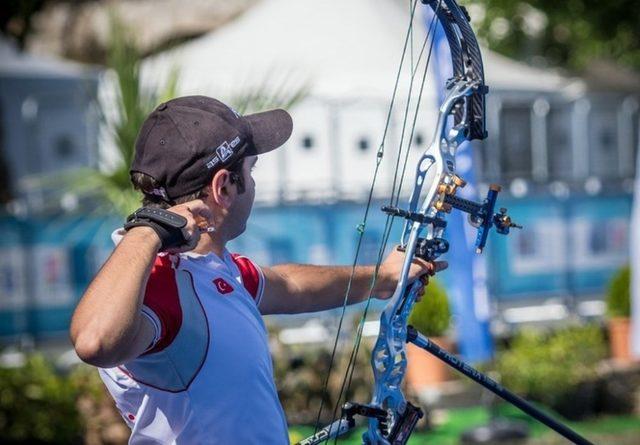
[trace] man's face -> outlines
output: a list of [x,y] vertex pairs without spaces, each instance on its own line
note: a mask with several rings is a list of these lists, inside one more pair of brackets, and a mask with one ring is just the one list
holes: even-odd
[[241,173],[243,178],[244,192],[237,194],[236,198],[229,209],[228,219],[230,223],[230,239],[235,238],[244,232],[246,228],[246,224],[251,212],[255,196],[255,182],[251,173],[257,161],[257,156],[249,156],[244,159]]

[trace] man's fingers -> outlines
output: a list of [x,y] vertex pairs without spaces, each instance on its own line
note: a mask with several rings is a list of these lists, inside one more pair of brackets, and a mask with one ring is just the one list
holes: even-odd
[[417,257],[412,260],[413,264],[415,264],[419,266],[423,269],[424,273],[429,273],[433,267],[431,263],[432,262],[430,262]]
[[433,264],[433,268],[432,269],[433,273],[436,273],[445,270],[448,266],[448,262],[446,261],[435,261],[431,264]]
[[169,209],[169,210],[186,217],[189,222],[187,226],[191,232],[192,229],[191,224],[193,224],[198,228],[200,232],[211,232],[214,230],[211,225],[212,225],[213,215],[210,209],[201,198],[181,204],[177,205]]
[[412,261],[423,269],[425,274],[432,276],[436,273],[446,269],[448,267],[448,263],[445,261],[435,261],[431,262],[427,261],[417,258]]
[[212,215],[210,208],[200,199],[199,199],[188,202],[184,204],[190,212],[195,216],[193,217],[200,216],[209,220]]

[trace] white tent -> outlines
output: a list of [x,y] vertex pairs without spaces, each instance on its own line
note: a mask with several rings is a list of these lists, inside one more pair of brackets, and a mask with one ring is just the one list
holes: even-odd
[[[309,97],[293,109],[295,129],[289,148],[261,161],[264,168],[258,168],[259,199],[272,199],[283,190],[292,198],[360,197],[368,187],[375,160],[375,150],[379,144],[407,30],[409,17],[408,3],[392,0],[264,0],[230,23],[207,35],[147,60],[142,71],[150,83],[162,80],[176,66],[180,73],[179,90],[181,94],[204,94],[227,99],[258,88],[272,91],[284,84],[287,88],[309,85]],[[484,49],[487,84],[494,90],[524,90],[542,92],[557,91],[572,83],[558,74],[527,67]],[[418,119],[417,134],[423,141],[431,137],[431,128],[435,121],[437,88],[430,77],[422,99],[423,110]],[[402,133],[401,117],[410,82],[406,69],[401,82],[398,104],[387,145],[397,145]],[[418,9],[414,22],[413,55],[417,56],[426,31],[422,21],[422,12]],[[387,194],[393,170],[388,168],[380,183],[381,193]],[[389,165],[396,161],[388,156]],[[417,157],[419,149],[411,153]]]
[[[326,98],[363,97],[389,98],[400,57],[410,11],[402,5],[407,3],[393,0],[325,0],[320,2],[309,0],[263,0],[256,6],[225,26],[209,34],[150,59],[147,64],[147,73],[154,77],[167,73],[172,65],[179,67],[181,74],[181,88],[184,93],[208,91],[229,94],[250,86],[276,84],[285,77],[290,81],[309,82],[313,95]],[[568,79],[550,71],[533,68],[484,49],[483,53],[487,83],[496,89],[544,91],[556,91],[565,87],[570,83]],[[416,12],[414,47],[420,45],[425,33],[419,8]]]

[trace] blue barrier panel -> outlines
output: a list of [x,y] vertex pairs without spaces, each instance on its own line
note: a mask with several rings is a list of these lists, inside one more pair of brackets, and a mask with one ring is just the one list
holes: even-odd
[[12,217],[1,217],[0,222],[0,230],[2,234],[0,238],[0,336],[4,337],[11,336],[17,336],[27,331],[28,323],[26,311],[28,300],[26,269],[27,269],[26,254],[21,234],[20,223]]
[[627,257],[630,207],[630,196],[577,197],[562,201],[548,197],[503,200],[502,205],[509,208],[513,218],[525,228],[520,231],[513,231],[509,237],[494,236],[489,243],[488,253],[491,259],[490,288],[492,295],[500,301],[542,298],[548,296],[579,296],[602,292],[612,272],[625,262]]
[[[352,265],[360,235],[358,228],[363,221],[364,213],[364,206],[356,204],[345,204],[335,212],[329,212],[333,215],[336,237],[339,241],[336,245],[342,263]],[[359,254],[358,264],[365,265],[375,264],[378,260],[379,252],[385,230],[385,224],[388,216],[380,210],[381,206],[389,203],[380,201],[372,203]],[[384,255],[390,252],[391,248],[399,243],[403,224],[402,220],[396,218],[390,230]]]
[[72,270],[74,289],[74,296],[76,301],[78,300],[113,249],[114,245],[111,239],[111,233],[122,224],[122,220],[114,218],[92,217],[83,221],[82,230],[78,230],[74,236],[66,241],[71,250]]
[[66,337],[71,316],[79,298],[112,248],[109,234],[118,224],[112,218],[94,217],[60,216],[55,218],[24,221],[20,223],[23,235],[23,241],[26,248],[26,264],[29,266],[24,268],[28,283],[27,288],[28,296],[26,310],[27,325],[24,332],[36,337]]
[[567,222],[569,229],[572,249],[569,259],[570,273],[570,286],[577,295],[602,292],[615,271],[627,262],[629,258],[629,244],[631,204],[631,196],[611,196],[574,199],[568,209],[568,218]]
[[70,249],[66,242],[69,235],[81,225],[81,220],[61,217],[45,220],[30,220],[23,223],[28,250],[28,256],[29,304],[28,308],[29,324],[29,333],[36,337],[55,335],[66,335],[71,314],[75,302],[72,271],[72,259]]
[[[486,253],[491,264],[489,276],[492,296],[499,301],[543,298],[550,295],[581,295],[602,292],[611,274],[627,260],[630,196],[578,197],[568,201],[560,201],[550,198],[505,199],[502,204],[509,207],[514,219],[525,227],[507,237],[492,235]],[[7,217],[0,219],[3,236],[0,240],[0,337],[10,337],[26,334],[37,336],[66,336],[70,317],[79,297],[113,249],[110,235],[121,223],[121,219],[110,217],[62,217],[45,220],[20,221]],[[351,265],[359,237],[357,228],[363,217],[363,205],[349,203],[329,205],[299,205],[255,209],[245,233],[229,245],[229,250],[245,253],[260,264],[268,265],[289,262]],[[379,209],[381,201],[372,206],[361,249],[359,264],[373,264],[376,260],[386,217]],[[402,221],[396,220],[386,250],[398,242]],[[446,272],[440,276],[445,285],[452,277]]]
[[[255,259],[256,262],[267,265],[285,262],[297,262],[319,264],[341,264],[348,265],[353,262],[359,236],[358,225],[362,222],[364,209],[360,204],[336,204],[334,205],[302,205],[255,209],[249,221],[246,232],[240,237],[230,243],[229,250],[241,252]],[[372,207],[365,233],[359,259],[359,264],[375,264],[384,228],[386,217],[379,209],[381,203],[375,203]],[[398,243],[402,221],[396,221],[388,243],[388,249]]]
[[523,230],[514,230],[506,237],[493,234],[487,244],[491,267],[489,275],[490,293],[500,300],[514,300],[542,294],[561,294],[567,292],[567,264],[568,248],[565,227],[565,204],[551,198],[529,198],[525,200],[503,200],[500,204],[508,208],[513,219],[523,226]]
[[[491,234],[485,254],[489,263],[489,282],[491,296],[499,301],[533,300],[553,296],[577,296],[602,292],[610,275],[626,258],[630,196],[576,197],[566,201],[550,197],[506,198],[500,204],[509,208],[514,220],[524,225],[524,230],[515,230],[507,237]],[[356,227],[362,222],[363,205],[345,203],[330,205],[301,205],[271,208],[256,208],[251,218],[246,233],[230,244],[230,249],[244,253],[265,265],[287,262],[305,262],[319,264],[352,264],[359,235]],[[381,202],[372,205],[361,249],[359,264],[371,264],[375,262],[383,233],[386,216],[378,210]],[[398,242],[402,221],[397,220],[394,224],[387,249]],[[445,284],[451,280],[451,272],[447,271],[440,275]]]
[[327,249],[329,243],[326,234],[326,227],[317,209],[311,206],[284,206],[272,208],[256,208],[249,221],[246,232],[241,236],[230,243],[228,249],[232,252],[240,252],[251,258],[258,264],[269,265],[289,262],[310,263],[308,262],[325,263],[332,261]]

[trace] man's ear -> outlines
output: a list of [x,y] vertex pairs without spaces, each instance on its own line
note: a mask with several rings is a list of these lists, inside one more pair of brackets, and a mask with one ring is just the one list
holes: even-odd
[[210,183],[211,187],[213,201],[221,208],[228,209],[235,199],[235,187],[232,186],[230,172],[224,168],[215,173]]

